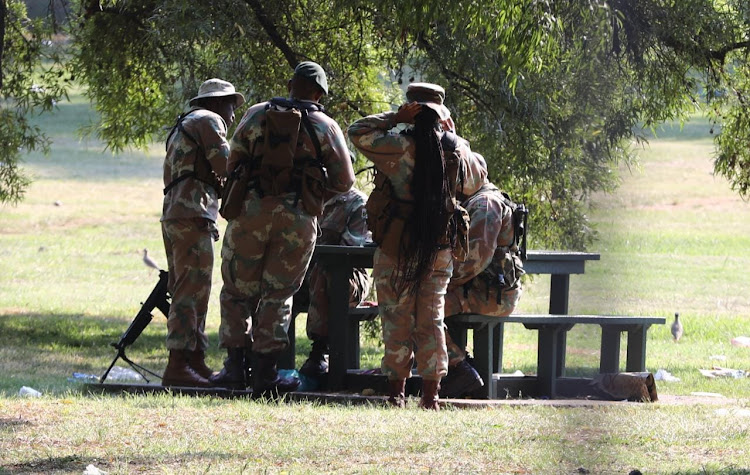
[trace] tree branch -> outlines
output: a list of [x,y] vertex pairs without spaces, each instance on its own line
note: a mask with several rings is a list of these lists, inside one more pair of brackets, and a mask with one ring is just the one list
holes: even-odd
[[7,13],[6,0],[0,0],[0,91],[2,90],[3,82],[3,76],[2,69],[4,49],[5,29],[5,22]]
[[272,42],[283,54],[291,68],[295,68],[298,64],[300,55],[295,53],[279,32],[275,25],[268,16],[259,0],[245,0],[255,14],[256,18],[265,31],[268,35]]

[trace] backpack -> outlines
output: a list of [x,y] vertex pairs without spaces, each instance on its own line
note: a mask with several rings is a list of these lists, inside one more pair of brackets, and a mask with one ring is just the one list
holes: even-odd
[[165,148],[168,150],[168,145],[171,138],[174,133],[178,130],[187,138],[196,145],[196,158],[193,167],[193,171],[180,175],[169,183],[163,190],[164,196],[175,186],[180,182],[189,178],[193,178],[206,184],[215,189],[219,196],[223,195],[222,179],[213,170],[200,143],[186,130],[182,123],[194,110],[192,110],[186,113],[181,114],[167,136]]
[[[260,154],[240,163],[229,176],[220,212],[225,219],[232,219],[239,216],[248,188],[256,189],[261,197],[268,195],[274,196],[292,191],[296,192],[295,207],[300,199],[306,212],[314,216],[322,216],[327,175],[321,160],[322,156],[320,141],[308,116],[310,111],[323,111],[322,106],[312,103],[303,103],[283,98],[277,97],[270,100],[266,106],[262,137],[258,139]],[[298,152],[300,125],[303,125],[315,148],[316,157],[300,156]]]
[[[526,273],[523,266],[527,256],[526,244],[527,240],[527,221],[529,212],[525,205],[514,203],[506,192],[500,191],[504,204],[510,208],[512,213],[513,238],[509,246],[498,246],[495,250],[493,258],[489,265],[473,279],[470,280],[463,285],[464,291],[464,297],[468,298],[469,289],[478,284],[477,280],[483,283],[480,287],[486,292],[485,299],[489,299],[490,290],[495,288],[496,292],[497,305],[501,303],[502,291],[519,288],[521,281],[521,277]],[[496,189],[493,184],[492,189]]]

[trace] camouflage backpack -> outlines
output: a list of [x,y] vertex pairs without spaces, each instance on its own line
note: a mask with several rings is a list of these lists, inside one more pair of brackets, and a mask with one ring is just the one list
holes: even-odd
[[[301,198],[303,207],[307,213],[318,217],[322,214],[324,201],[324,192],[327,176],[321,161],[322,155],[320,141],[308,116],[310,111],[323,111],[322,106],[314,103],[292,101],[285,98],[276,97],[270,100],[266,106],[262,137],[258,139],[260,154],[250,160],[239,164],[229,177],[220,211],[223,217],[230,219],[238,216],[248,189],[255,188],[261,196],[273,196],[290,192],[296,192],[295,205]],[[316,156],[312,157],[301,151],[299,141],[300,125],[303,125],[316,150]]]

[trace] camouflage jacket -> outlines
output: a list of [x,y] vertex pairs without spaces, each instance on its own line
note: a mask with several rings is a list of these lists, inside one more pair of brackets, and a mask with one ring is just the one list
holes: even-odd
[[367,217],[365,205],[367,200],[367,195],[355,188],[336,196],[326,203],[323,214],[319,222],[321,234],[317,241],[318,244],[353,246],[362,246],[369,238],[369,232],[367,228]]
[[[390,131],[397,125],[394,121],[396,113],[392,111],[373,115],[358,120],[348,127],[348,135],[353,144],[374,164],[378,171],[383,173],[390,179],[397,197],[403,200],[413,200],[411,189],[411,183],[415,161],[415,139],[410,136]],[[466,140],[459,138],[457,149],[462,160],[462,170],[464,178],[463,189],[458,191],[466,195],[470,195],[477,191],[485,182],[487,175],[487,171],[471,152],[469,144]]]
[[492,183],[487,183],[476,193],[461,203],[470,215],[469,242],[469,254],[464,262],[455,262],[453,273],[449,288],[465,284],[493,264],[497,249],[511,245],[513,241],[513,234],[512,209],[506,203],[500,191]]
[[[226,139],[227,125],[221,116],[205,109],[194,107],[182,122],[182,126],[195,141],[179,130],[175,130],[168,139],[166,156],[163,167],[163,181],[165,187],[182,175],[193,171],[199,153],[204,154],[215,174],[222,178],[226,173],[226,164],[229,153],[229,145]],[[216,222],[218,214],[218,192],[208,184],[190,177],[177,183],[164,195],[162,221],[169,219],[194,218],[206,218]]]
[[[310,121],[317,135],[321,148],[321,161],[327,172],[327,187],[331,192],[339,193],[349,190],[354,182],[354,175],[349,150],[346,145],[344,136],[337,122],[320,111],[309,112]],[[258,157],[261,144],[257,139],[263,139],[264,131],[262,125],[265,121],[265,113],[268,102],[264,102],[253,105],[246,111],[230,141],[231,150],[228,162],[228,172],[231,173],[242,160],[249,160]],[[304,126],[301,124],[298,139],[298,147],[302,148],[303,152],[313,157],[317,156],[315,147]]]

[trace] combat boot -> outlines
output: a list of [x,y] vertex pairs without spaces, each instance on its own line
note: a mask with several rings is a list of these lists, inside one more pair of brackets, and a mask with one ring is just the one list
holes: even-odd
[[439,380],[427,380],[423,379],[422,386],[422,395],[420,400],[419,407],[429,410],[439,410],[439,395],[440,384]]
[[299,379],[295,377],[281,377],[277,369],[278,353],[253,353],[254,359],[258,363],[253,369],[253,396],[258,397],[262,396],[273,397],[277,396],[282,393],[295,391],[301,383]]
[[210,378],[209,381],[216,386],[229,389],[244,390],[248,386],[245,378],[246,368],[245,348],[227,348],[227,357],[224,361],[224,365],[220,372]]
[[205,362],[205,351],[196,350],[196,351],[189,352],[188,362],[190,366],[193,370],[204,378],[209,379],[219,373],[214,371],[207,366]]
[[399,408],[405,408],[405,379],[390,380],[389,378],[388,382],[389,390],[389,396],[387,400],[388,404],[391,406]]
[[311,350],[309,356],[298,372],[310,378],[318,378],[326,374],[329,366],[326,356],[328,346],[328,342],[327,338],[321,338],[313,341]]
[[484,385],[482,378],[466,359],[456,365],[448,368],[448,372],[446,376],[442,378],[440,385],[439,396],[442,398],[460,398],[469,395]]
[[189,364],[189,351],[177,350],[170,350],[168,362],[162,377],[162,386],[197,387],[212,387],[211,382],[193,370]]

